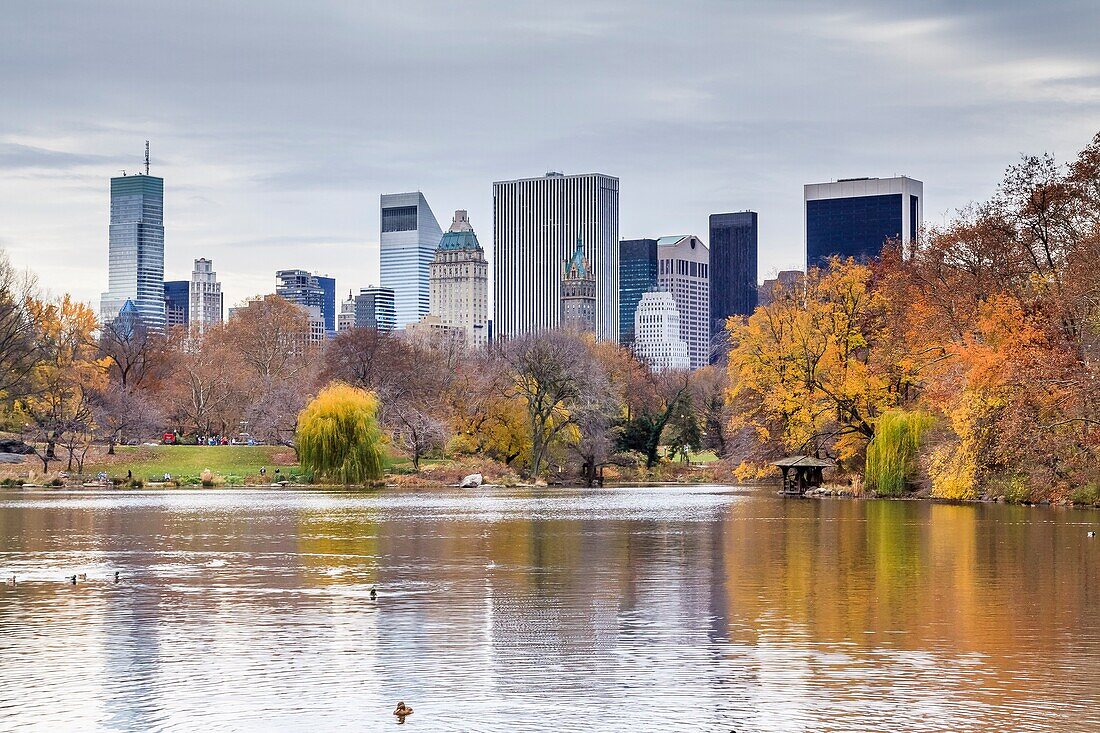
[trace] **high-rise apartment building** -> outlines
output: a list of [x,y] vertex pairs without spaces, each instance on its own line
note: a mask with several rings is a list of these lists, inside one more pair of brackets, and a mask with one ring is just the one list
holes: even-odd
[[566,260],[561,283],[561,326],[567,329],[583,332],[595,332],[596,324],[596,279],[586,256],[583,237],[578,236],[575,250],[571,257]]
[[335,334],[336,326],[336,288],[335,279],[316,275],[300,269],[282,270],[276,273],[276,294],[291,302],[308,307],[317,307],[320,311],[326,333],[330,336]]
[[189,281],[164,281],[165,324],[168,328],[181,327],[187,328],[189,316]]
[[707,247],[696,235],[679,235],[659,238],[658,243],[658,289],[671,293],[680,316],[680,338],[687,344],[691,369],[699,369],[710,362],[710,332],[709,253]]
[[430,268],[430,314],[438,319],[440,327],[462,329],[466,343],[472,346],[485,346],[488,342],[488,267],[484,252],[470,223],[465,210],[456,210],[451,226],[440,240]]
[[879,256],[886,241],[899,240],[903,246],[916,239],[922,222],[923,204],[923,182],[903,176],[883,179],[875,178],[842,179],[831,183],[809,184],[804,186],[807,267],[825,266],[830,256],[850,257],[863,261]]
[[618,278],[619,180],[603,174],[564,175],[549,172],[545,177],[495,182],[493,186],[494,227],[494,333],[504,340],[514,336],[559,326],[561,321],[561,263],[573,254],[578,236],[583,237],[590,266],[596,282],[596,334],[598,339],[616,341],[619,335]]
[[657,284],[657,239],[621,240],[619,247],[619,343],[628,346],[633,345],[635,334],[635,311],[640,300],[645,293],[655,288]]
[[370,286],[361,289],[359,294],[355,298],[355,328],[372,328],[382,331],[392,331],[396,329],[395,302],[395,294],[391,288]]
[[132,301],[139,317],[151,329],[163,329],[166,324],[164,283],[163,179],[149,175],[147,165],[145,174],[127,175],[112,178],[109,238],[108,290],[102,294],[100,316],[104,323],[115,318],[127,300]]
[[673,369],[689,369],[691,364],[687,345],[681,338],[680,316],[672,294],[668,292],[652,290],[643,294],[636,305],[633,350],[636,355],[655,371],[661,371]]
[[382,194],[380,201],[380,262],[381,286],[392,290],[395,298],[396,327],[400,328],[415,323],[430,311],[430,269],[443,233],[423,194],[418,192],[396,194]]
[[758,234],[758,216],[756,212],[743,211],[734,213],[711,214],[709,218],[710,302],[712,361],[716,359],[726,343],[726,321],[731,316],[750,316],[757,304]]
[[201,258],[195,260],[189,287],[189,322],[198,335],[202,335],[211,327],[221,324],[223,320],[223,299],[221,284],[212,268],[212,260]]

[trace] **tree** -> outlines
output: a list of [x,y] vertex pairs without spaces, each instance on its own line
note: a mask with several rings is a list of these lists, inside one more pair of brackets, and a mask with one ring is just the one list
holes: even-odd
[[533,477],[539,475],[547,459],[551,445],[573,421],[572,411],[591,389],[594,372],[594,363],[583,341],[574,334],[557,331],[544,331],[514,338],[504,345],[503,357],[510,370],[511,380],[508,390],[509,395],[520,398],[526,406],[528,427],[532,449],[527,473]]
[[33,300],[28,304],[44,357],[37,361],[29,376],[32,384],[27,393],[17,401],[17,409],[24,422],[24,430],[35,442],[45,444],[42,449],[35,448],[45,471],[56,456],[56,447],[59,443],[68,449],[70,471],[79,448],[89,443],[94,421],[91,397],[95,390],[104,388],[106,381],[105,365],[98,357],[98,348],[93,336],[97,323],[91,309],[66,295],[56,302]]
[[299,418],[297,442],[302,467],[313,472],[315,476],[339,482],[345,485],[360,484],[381,479],[383,474],[384,456],[382,435],[377,422],[378,401],[372,394],[346,384],[332,383],[320,392],[306,407]]
[[33,278],[17,274],[4,252],[0,249],[0,400],[12,400],[28,394],[32,389],[31,373],[44,354],[35,319],[30,306],[36,299],[36,288]]
[[620,440],[620,449],[636,451],[645,457],[646,467],[652,469],[660,460],[660,448],[665,429],[672,417],[684,410],[684,402],[690,391],[690,372],[682,371],[653,372],[647,369],[633,373],[627,399],[628,412],[625,418]]
[[729,354],[729,400],[738,408],[731,427],[749,426],[770,457],[787,451],[834,455],[843,466],[858,467],[867,442],[873,437],[877,415],[899,403],[899,386],[910,378],[904,363],[877,359],[878,340],[887,325],[883,294],[874,288],[871,268],[854,262],[833,260],[827,269],[813,268],[797,289],[779,290],[771,303],[757,308],[744,324],[731,323],[730,334],[734,345]]

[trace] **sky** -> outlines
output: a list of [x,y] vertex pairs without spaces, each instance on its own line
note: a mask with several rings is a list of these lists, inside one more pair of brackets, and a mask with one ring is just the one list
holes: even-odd
[[708,214],[749,209],[759,212],[760,278],[803,265],[802,185],[848,177],[907,175],[925,182],[925,224],[943,224],[959,206],[989,197],[1005,169],[1023,154],[1048,152],[1069,160],[1100,130],[1100,2],[833,0],[826,2],[683,0],[660,2],[633,0],[327,2],[323,1],[153,2],[14,0],[5,3],[0,38],[0,245],[18,266],[32,268],[45,288],[95,304],[106,287],[110,176],[141,169],[146,138],[151,141],[153,174],[165,178],[165,279],[189,279],[194,258],[212,258],[229,305],[274,289],[274,270],[294,267],[334,275],[341,291],[378,283],[379,194],[421,189],[444,230],[463,207],[491,258],[493,181],[541,175],[547,171],[606,173],[620,178],[620,236],[627,238],[693,233],[707,239]]

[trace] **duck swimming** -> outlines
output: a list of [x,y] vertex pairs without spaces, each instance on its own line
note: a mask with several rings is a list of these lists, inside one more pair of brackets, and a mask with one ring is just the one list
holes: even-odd
[[370,597],[373,601],[377,598],[377,594],[376,590],[373,586],[370,592]]
[[405,705],[404,701],[399,701],[395,710],[393,714],[397,717],[402,718],[413,713],[413,708]]

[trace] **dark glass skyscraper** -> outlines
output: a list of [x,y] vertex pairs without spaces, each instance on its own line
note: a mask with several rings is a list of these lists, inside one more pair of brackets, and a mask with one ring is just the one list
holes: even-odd
[[325,324],[325,328],[326,332],[330,338],[335,335],[336,327],[337,306],[336,299],[336,279],[332,277],[315,275],[315,279],[323,292],[321,308]]
[[189,318],[189,301],[190,281],[184,280],[180,281],[164,281],[164,297],[166,316],[166,323],[167,327],[187,326]]
[[164,272],[163,179],[146,174],[112,177],[109,240],[109,274],[108,291],[102,294],[100,315],[103,322],[109,322],[115,318],[127,300],[132,301],[137,314],[148,327],[162,330],[165,325]]
[[634,325],[636,309],[643,294],[657,286],[657,239],[652,239],[620,240],[619,247],[619,343],[628,346],[633,344],[635,337]]
[[[750,211],[732,213],[712,214],[709,218],[710,256],[710,294],[711,344],[723,343],[727,318],[734,315],[747,316],[753,312],[757,304],[758,250],[758,213]],[[712,348],[712,363],[716,351]]]
[[884,243],[890,240],[898,240],[904,245],[916,239],[921,223],[923,204],[923,183],[903,176],[886,179],[873,178],[845,179],[830,183],[809,184],[804,187],[806,236],[806,267],[823,267],[831,256],[865,261],[880,256]]

